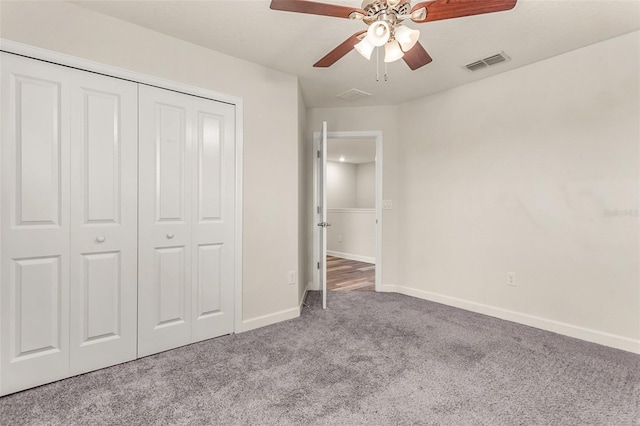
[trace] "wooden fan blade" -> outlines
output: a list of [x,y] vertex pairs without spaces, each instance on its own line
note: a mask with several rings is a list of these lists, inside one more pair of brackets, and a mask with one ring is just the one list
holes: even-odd
[[416,45],[404,54],[403,59],[408,66],[409,66],[411,70],[415,70],[431,62],[433,60],[421,44],[417,41]]
[[328,67],[332,65],[352,50],[354,47],[360,40],[358,37],[366,32],[366,30],[360,31],[354,34],[334,49],[312,66],[317,67]]
[[412,12],[423,7],[427,8],[427,14],[424,20],[414,20],[414,22],[427,22],[475,15],[502,11],[509,10],[515,7],[517,0],[436,0],[419,3],[412,8]]
[[271,3],[270,8],[274,10],[288,11],[302,13],[343,18],[348,18],[351,13],[355,11],[360,13],[366,16],[366,12],[362,9],[338,5],[302,0],[272,0]]

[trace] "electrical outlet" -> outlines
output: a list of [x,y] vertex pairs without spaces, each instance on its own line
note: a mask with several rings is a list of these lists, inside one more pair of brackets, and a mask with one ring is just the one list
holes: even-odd
[[383,200],[382,203],[383,204],[382,207],[384,209],[392,209],[393,207],[392,200]]
[[288,273],[289,281],[289,285],[295,285],[296,283],[296,272],[294,271],[289,271]]
[[338,242],[342,242],[342,236],[340,233],[338,236]]
[[507,272],[507,285],[509,286],[516,287],[515,273],[513,272]]

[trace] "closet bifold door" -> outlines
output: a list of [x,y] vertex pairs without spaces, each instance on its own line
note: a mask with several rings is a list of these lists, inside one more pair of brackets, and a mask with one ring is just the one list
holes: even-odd
[[192,245],[193,258],[192,267],[192,316],[193,320],[192,333],[192,341],[198,341],[234,332],[234,285],[235,279],[234,268],[235,192],[235,106],[194,97],[194,121],[195,131],[193,137],[194,176],[193,186],[196,193],[193,198],[192,229],[193,240]]
[[71,92],[71,223],[70,358],[71,374],[77,374],[135,359],[137,354],[137,157],[137,84],[130,82],[81,71],[69,70],[73,74]]
[[191,143],[192,117],[189,97],[175,92],[139,85],[139,156],[139,267],[138,354],[141,357],[191,343],[191,220],[192,178]]
[[139,330],[138,355],[144,356],[183,345],[233,332],[234,313],[235,147],[235,106],[156,88],[140,85],[139,91],[140,113],[140,150],[139,173],[140,190],[139,227]]
[[2,134],[0,157],[2,195],[0,216],[0,333],[0,393],[5,394],[67,377],[69,373],[69,172],[69,89],[71,83],[68,72],[60,67],[1,52],[1,82]]

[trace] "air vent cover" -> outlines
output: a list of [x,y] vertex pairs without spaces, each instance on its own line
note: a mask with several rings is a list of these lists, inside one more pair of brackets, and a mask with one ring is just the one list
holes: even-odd
[[339,99],[346,101],[354,101],[361,98],[371,96],[371,93],[368,93],[361,90],[357,89],[354,88],[346,91],[336,96]]
[[482,59],[465,65],[466,68],[471,71],[476,71],[498,63],[504,62],[510,59],[504,52],[500,52],[500,53],[492,55]]
[[466,65],[466,68],[472,71],[475,71],[484,68],[486,68],[488,65],[482,61],[477,61]]

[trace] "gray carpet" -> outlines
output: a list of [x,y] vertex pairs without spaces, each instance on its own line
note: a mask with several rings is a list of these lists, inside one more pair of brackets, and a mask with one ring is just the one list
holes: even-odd
[[243,424],[428,425],[640,425],[640,356],[402,295],[353,292],[329,294],[330,310],[320,310],[317,293],[310,294],[310,308],[305,308],[301,318],[234,336],[226,336],[15,394],[0,399],[0,425],[39,424],[91,425],[108,424],[134,425],[139,424]]

